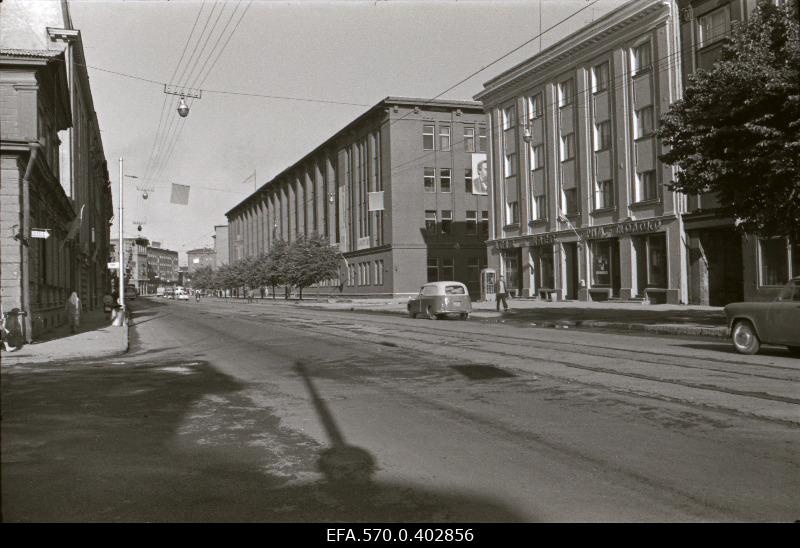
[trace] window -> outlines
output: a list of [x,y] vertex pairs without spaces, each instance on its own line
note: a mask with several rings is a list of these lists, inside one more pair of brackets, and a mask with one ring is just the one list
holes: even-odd
[[423,125],[423,150],[434,150],[434,125]]
[[592,262],[592,283],[596,286],[610,286],[612,277],[611,268],[612,263],[611,259],[612,249],[610,240],[602,240],[600,241],[595,241],[591,243]]
[[489,236],[489,211],[481,211],[481,234],[484,239],[487,239]]
[[424,170],[424,186],[425,192],[435,192],[435,168],[430,168],[426,167]]
[[655,170],[649,170],[649,171],[637,173],[636,177],[637,181],[636,196],[637,201],[645,201],[657,199],[657,191]]
[[473,235],[477,234],[477,227],[478,219],[477,214],[478,212],[474,210],[466,210],[466,217],[465,228],[466,234]]
[[440,272],[440,280],[454,280],[454,258],[443,258],[441,267]]
[[761,285],[766,286],[770,285],[774,286],[786,284],[789,279],[789,260],[787,250],[786,238],[773,238],[759,240],[760,248]]
[[451,128],[448,126],[440,126],[439,134],[440,146],[440,151],[450,151],[451,132]]
[[534,220],[542,220],[546,219],[546,196],[543,194],[534,196],[533,201],[533,214]]
[[564,204],[564,213],[568,215],[573,215],[578,213],[577,189],[573,189],[563,190]]
[[559,107],[563,107],[568,105],[573,102],[574,94],[574,84],[572,79],[569,79],[562,82],[558,86],[558,95]]
[[592,86],[593,94],[607,90],[609,85],[609,62],[605,62],[595,66],[592,71]]
[[575,140],[574,133],[570,133],[561,137],[561,161],[566,161],[574,158],[575,154]]
[[442,210],[441,215],[441,234],[451,234],[452,228],[452,210]]
[[505,155],[505,177],[511,177],[516,175],[516,153],[510,153]]
[[543,99],[542,92],[534,95],[529,98],[529,118],[533,119],[541,117],[543,114]]
[[427,263],[427,282],[434,282],[438,281],[438,258],[428,258]]
[[514,200],[507,203],[506,218],[506,224],[508,225],[519,224],[519,210],[518,203],[515,198]]
[[472,193],[472,169],[465,169],[464,184],[465,182],[465,192],[468,194]]
[[634,115],[635,119],[635,139],[646,137],[652,134],[654,129],[653,110],[653,106],[647,106],[635,111]]
[[464,127],[464,141],[465,151],[470,153],[475,152],[475,131],[474,127]]
[[516,126],[516,105],[513,104],[503,110],[503,126],[504,130],[512,128]]
[[436,210],[425,210],[425,228],[428,233],[434,233],[436,229]]
[[535,170],[544,168],[544,146],[541,144],[537,145],[532,145],[531,150],[531,169]]
[[478,131],[478,135],[479,139],[478,144],[478,152],[487,152],[488,147],[487,146],[487,130],[485,126],[479,126]]
[[632,72],[634,75],[649,69],[652,61],[651,52],[651,46],[649,40],[634,47],[631,52],[631,64]]
[[702,48],[723,38],[730,32],[730,6],[726,5],[697,18],[697,30],[698,48]]
[[440,191],[444,193],[451,193],[451,168],[440,168]]
[[613,207],[614,203],[613,196],[613,180],[604,180],[596,183],[595,200],[595,209],[604,209]]
[[611,148],[611,125],[609,120],[595,124],[595,151],[601,151]]
[[662,288],[667,286],[667,270],[666,247],[666,240],[665,235],[661,234],[647,236],[648,277],[647,282],[647,287],[653,287]]

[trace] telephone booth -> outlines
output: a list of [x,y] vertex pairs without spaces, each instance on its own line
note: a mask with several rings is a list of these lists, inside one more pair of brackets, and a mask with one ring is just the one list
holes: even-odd
[[493,300],[495,298],[496,272],[493,268],[486,268],[481,270],[480,287],[481,292],[480,296],[480,300],[483,301]]

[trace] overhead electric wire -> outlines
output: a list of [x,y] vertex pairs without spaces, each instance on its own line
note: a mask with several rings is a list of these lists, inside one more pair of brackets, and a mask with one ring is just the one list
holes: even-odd
[[245,8],[239,18],[231,33],[225,43],[219,51],[211,66],[206,74],[203,78],[198,85],[198,87],[202,87],[206,80],[213,70],[225,49],[233,36],[236,32],[240,24],[247,12],[250,8],[252,4],[253,0],[250,1]]
[[[210,60],[214,57],[217,52],[217,48],[231,23],[239,8],[240,4],[237,3],[231,11],[227,21],[218,35],[217,38],[208,55],[201,66],[197,74],[188,86],[190,88],[195,88]],[[234,29],[229,37],[232,36],[235,31],[235,26]],[[247,9],[246,6],[244,12]]]

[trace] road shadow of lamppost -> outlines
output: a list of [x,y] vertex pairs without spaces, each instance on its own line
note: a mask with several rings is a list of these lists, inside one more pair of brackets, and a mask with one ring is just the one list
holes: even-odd
[[365,487],[371,483],[376,469],[375,459],[369,452],[362,448],[348,444],[333,417],[325,402],[320,396],[304,364],[299,361],[295,361],[295,369],[301,377],[308,391],[315,410],[320,419],[331,446],[319,455],[318,468],[333,488],[357,485]]

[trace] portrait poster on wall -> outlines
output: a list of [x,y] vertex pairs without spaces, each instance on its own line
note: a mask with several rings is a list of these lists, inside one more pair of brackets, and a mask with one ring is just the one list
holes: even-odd
[[472,194],[477,195],[487,195],[489,187],[488,174],[488,165],[486,157],[486,153],[472,153]]

